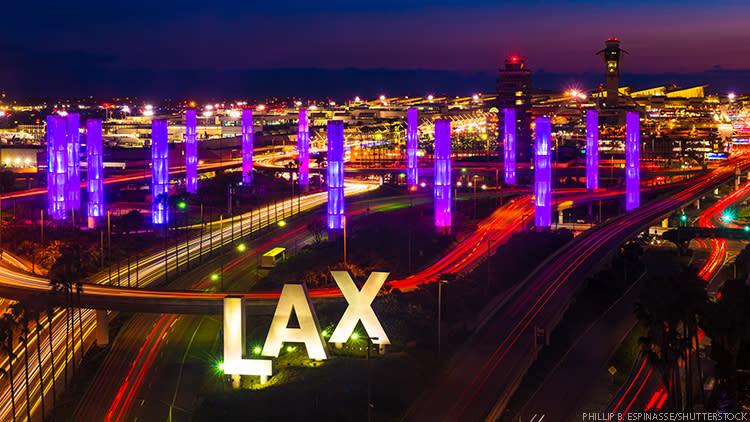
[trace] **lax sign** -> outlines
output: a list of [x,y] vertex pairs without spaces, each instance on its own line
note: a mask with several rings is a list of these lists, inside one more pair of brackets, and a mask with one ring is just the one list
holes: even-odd
[[[291,284],[284,284],[261,355],[267,357],[277,357],[284,342],[304,343],[310,359],[327,359],[327,350],[309,294],[305,284]],[[388,277],[389,272],[372,272],[360,291],[348,271],[330,271],[348,304],[347,308],[329,339],[330,343],[345,343],[360,320],[373,344],[391,344],[372,306],[372,302]],[[243,352],[245,345],[245,298],[241,296],[226,296],[224,300],[224,356],[223,369],[225,374],[236,375],[259,375],[263,383],[272,373],[272,361],[268,359],[243,359]],[[287,328],[293,310],[296,315],[300,328]]]

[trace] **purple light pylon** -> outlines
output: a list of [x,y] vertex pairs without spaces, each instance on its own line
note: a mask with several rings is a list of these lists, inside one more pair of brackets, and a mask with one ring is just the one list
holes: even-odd
[[550,147],[551,139],[551,125],[550,118],[541,117],[535,119],[535,139],[536,143],[535,160],[535,224],[537,228],[549,228],[551,225],[551,159]]
[[639,148],[640,144],[639,125],[639,112],[631,111],[626,113],[626,143],[625,147],[626,159],[626,212],[636,208],[640,206],[639,185],[640,174],[639,169]]
[[587,189],[592,190],[598,189],[599,185],[598,180],[598,168],[599,164],[598,153],[598,145],[599,141],[598,136],[598,111],[594,110],[586,110],[586,185]]
[[511,108],[507,108],[503,110],[504,122],[504,132],[503,136],[504,154],[504,182],[509,185],[514,185],[516,181],[516,128],[515,109]]
[[[86,123],[87,127],[86,136],[87,166],[87,184],[88,200],[87,209],[89,218],[94,219],[104,216],[103,191],[103,156],[102,133],[102,123],[100,119],[88,119]],[[90,225],[93,226],[92,220]]]
[[327,124],[328,159],[327,178],[328,203],[327,208],[327,226],[329,230],[337,231],[343,230],[344,224],[344,142],[343,121],[337,121],[329,120]]
[[248,184],[252,182],[253,160],[253,119],[252,110],[248,109],[242,109],[242,122],[241,145],[242,150],[241,154],[242,158],[242,182]]
[[310,138],[309,127],[308,110],[304,108],[299,108],[298,127],[298,150],[299,172],[299,179],[300,191],[307,192],[309,188],[309,158]]
[[451,130],[450,121],[441,119],[437,119],[434,123],[434,210],[435,225],[437,233],[450,233],[452,224],[451,205],[452,196],[451,157]]
[[58,115],[47,115],[47,122],[48,164],[48,211],[52,218],[58,220],[65,220],[67,217],[67,204],[66,195],[67,173],[66,119]]
[[69,113],[66,118],[66,134],[67,140],[66,144],[67,156],[67,183],[66,190],[67,208],[70,210],[80,210],[80,116],[76,113]]
[[153,120],[152,125],[152,221],[153,225],[166,225],[168,222],[168,211],[167,207],[168,201],[169,172],[168,155],[168,124],[167,120]]
[[418,110],[415,108],[409,108],[407,112],[407,128],[406,139],[407,161],[407,183],[410,188],[418,185],[418,159],[417,155],[418,147]]
[[187,110],[185,114],[185,150],[186,182],[186,192],[194,194],[198,192],[197,171],[197,164],[198,160],[197,151],[197,125],[196,110]]

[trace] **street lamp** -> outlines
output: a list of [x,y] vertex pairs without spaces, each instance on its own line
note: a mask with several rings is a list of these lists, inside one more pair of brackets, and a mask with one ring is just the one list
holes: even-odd
[[367,359],[367,414],[368,422],[372,421],[371,411],[373,407],[371,397],[371,372],[370,355],[370,351],[372,347],[373,341],[376,341],[380,338],[367,336],[363,337],[360,337],[358,333],[354,332],[351,336],[352,341],[361,338],[365,340],[367,341],[366,361]]
[[487,289],[489,293],[491,280],[490,277],[491,271],[490,260],[491,244],[496,240],[492,239],[488,239],[487,258]]
[[441,325],[442,303],[442,285],[449,282],[446,280],[438,280],[438,336],[437,334],[438,340],[438,359],[441,354]]

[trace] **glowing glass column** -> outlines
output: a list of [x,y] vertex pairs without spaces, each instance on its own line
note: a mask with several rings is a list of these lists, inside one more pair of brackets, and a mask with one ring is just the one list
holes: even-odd
[[598,154],[598,112],[595,110],[586,110],[586,185],[587,189],[595,190],[599,188],[598,177],[598,167],[599,163]]
[[167,120],[153,120],[152,125],[152,221],[153,225],[164,225],[168,223],[168,218],[167,199],[169,182],[168,167],[168,131]]
[[343,121],[328,121],[327,126],[328,160],[327,176],[328,206],[327,211],[328,215],[327,222],[327,226],[329,230],[343,230],[344,224],[344,142]]
[[450,121],[440,119],[435,121],[434,126],[434,136],[435,140],[434,149],[434,191],[435,225],[437,232],[449,233],[451,230],[451,202],[452,198],[451,191],[451,132]]
[[197,164],[198,160],[197,151],[197,125],[196,110],[187,110],[185,114],[185,155],[186,177],[186,192],[195,194],[198,190],[197,175]]
[[87,165],[88,217],[95,218],[104,216],[103,201],[103,156],[102,133],[102,124],[100,119],[88,119],[86,123],[87,129],[86,143],[87,159]]
[[625,147],[626,157],[626,212],[636,208],[640,206],[639,187],[639,147],[640,143],[639,128],[639,112],[629,111],[626,115],[626,143]]
[[550,151],[551,135],[551,123],[549,118],[542,117],[535,119],[535,139],[536,143],[535,160],[535,224],[537,228],[549,228],[551,224],[551,155]]
[[66,145],[67,155],[67,183],[66,192],[67,208],[71,210],[80,210],[80,116],[76,113],[69,113],[66,118],[66,131],[67,141]]
[[252,182],[253,160],[253,121],[252,110],[248,109],[243,109],[242,114],[242,124],[241,143],[242,153],[241,151],[242,159],[242,182],[248,184]]
[[306,192],[309,187],[309,158],[310,138],[309,127],[308,110],[303,108],[299,109],[298,126],[298,149],[299,171],[299,180],[300,190]]
[[409,108],[407,112],[407,129],[406,138],[407,160],[407,183],[409,187],[417,186],[418,182],[418,159],[417,155],[418,147],[418,110],[415,108]]
[[504,135],[503,139],[504,147],[504,179],[506,184],[513,185],[516,183],[516,127],[515,110],[512,108],[507,108],[503,110],[504,120]]
[[66,127],[66,119],[58,115],[48,115],[47,120],[48,166],[48,211],[53,219],[64,220],[67,218],[67,202],[66,198],[67,166]]

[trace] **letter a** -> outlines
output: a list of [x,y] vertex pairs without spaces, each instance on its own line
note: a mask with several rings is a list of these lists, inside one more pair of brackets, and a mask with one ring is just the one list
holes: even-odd
[[[325,345],[321,336],[318,322],[305,284],[288,283],[284,285],[275,311],[269,332],[262,351],[262,356],[278,357],[282,342],[296,342],[305,343],[309,359],[327,359]],[[293,309],[296,314],[300,328],[288,328],[288,323]]]
[[371,305],[378,292],[388,277],[389,272],[372,272],[360,291],[357,287],[348,271],[330,271],[333,277],[347,301],[349,305],[328,341],[335,343],[342,343],[346,342],[356,326],[357,322],[361,321],[369,337],[374,339],[371,343],[378,344],[391,344],[378,318]]

